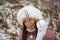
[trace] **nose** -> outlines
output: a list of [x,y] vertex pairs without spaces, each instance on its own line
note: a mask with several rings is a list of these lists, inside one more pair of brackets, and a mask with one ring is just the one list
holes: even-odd
[[30,22],[30,26],[33,26],[32,22],[31,24]]

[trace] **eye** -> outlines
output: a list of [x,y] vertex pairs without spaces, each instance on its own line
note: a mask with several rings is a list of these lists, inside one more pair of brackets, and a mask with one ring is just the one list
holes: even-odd
[[34,20],[30,20],[30,23],[34,23],[35,21]]
[[29,24],[30,22],[29,21],[25,21],[25,24]]

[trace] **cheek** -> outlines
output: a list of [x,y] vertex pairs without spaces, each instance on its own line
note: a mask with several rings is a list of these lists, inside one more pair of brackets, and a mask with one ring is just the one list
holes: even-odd
[[33,26],[36,24],[32,21],[31,24]]
[[36,21],[32,20],[29,22],[34,25],[36,23],[34,22]]
[[30,24],[33,29],[35,27],[35,23],[34,22],[30,22],[32,23]]

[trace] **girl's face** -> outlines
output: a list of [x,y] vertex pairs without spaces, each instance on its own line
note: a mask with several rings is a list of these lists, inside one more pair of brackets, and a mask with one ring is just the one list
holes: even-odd
[[32,30],[35,28],[35,20],[33,19],[27,20],[26,18],[25,22],[24,22],[27,29]]

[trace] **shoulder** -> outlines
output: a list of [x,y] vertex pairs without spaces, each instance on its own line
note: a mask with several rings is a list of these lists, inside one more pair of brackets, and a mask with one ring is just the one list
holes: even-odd
[[22,31],[18,36],[18,40],[22,40]]
[[46,34],[47,39],[55,39],[55,36],[52,30],[51,29],[47,29]]

